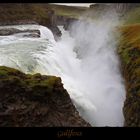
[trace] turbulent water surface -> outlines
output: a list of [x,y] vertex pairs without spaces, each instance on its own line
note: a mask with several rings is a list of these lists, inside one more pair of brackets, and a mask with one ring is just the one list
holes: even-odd
[[[26,25],[12,26],[12,28],[25,29],[39,29],[41,33],[41,38],[31,38],[23,37],[22,34],[17,34],[9,36],[0,36],[0,65],[10,66],[11,67],[16,68],[26,73],[39,73],[43,74],[60,76],[61,77],[65,87],[69,93],[72,100],[76,106],[80,113],[83,118],[89,122],[94,126],[123,126],[124,119],[122,111],[123,103],[125,99],[125,92],[124,87],[119,68],[119,62],[117,57],[116,52],[117,43],[113,32],[115,28],[118,24],[118,18],[112,18],[109,23],[107,17],[102,17],[101,19],[95,22],[77,22],[72,26],[71,33],[73,37],[70,36],[68,32],[64,31],[62,27],[59,27],[63,34],[61,40],[57,42],[55,42],[53,35],[51,31],[45,27],[37,25]],[[11,26],[7,26],[7,28],[11,28]]]

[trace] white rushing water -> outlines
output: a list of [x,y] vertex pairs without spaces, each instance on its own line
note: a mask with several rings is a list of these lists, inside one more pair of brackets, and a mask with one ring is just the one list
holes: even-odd
[[118,24],[118,18],[111,18],[103,17],[96,22],[91,22],[87,23],[83,22],[79,22],[75,23],[72,27],[72,31],[73,37],[70,37],[69,33],[65,31],[60,27],[62,31],[62,39],[56,43],[50,30],[45,27],[37,25],[30,25],[14,26],[14,28],[23,29],[39,29],[41,32],[41,38],[23,38],[22,36],[16,35],[0,37],[0,65],[10,66],[11,67],[16,68],[26,73],[39,73],[43,74],[60,76],[61,77],[65,87],[70,95],[71,98],[74,103],[79,111],[82,117],[89,122],[94,126],[123,126],[124,119],[122,111],[123,103],[125,99],[125,91],[122,78],[119,69],[119,62],[116,53],[117,42],[113,33],[114,29]]

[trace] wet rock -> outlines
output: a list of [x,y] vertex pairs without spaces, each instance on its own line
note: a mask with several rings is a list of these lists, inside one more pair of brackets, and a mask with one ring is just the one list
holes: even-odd
[[7,29],[9,28],[5,29],[0,29],[0,35],[3,36],[11,35],[17,33],[22,32],[20,30],[13,28]]
[[37,24],[38,26],[38,22],[30,20],[22,20],[10,21],[6,20],[8,21],[0,21],[0,26],[14,25],[20,25],[33,24]]
[[32,34],[34,33],[31,34],[23,35],[23,37],[35,38],[39,38],[41,36],[38,34]]
[[57,41],[61,38],[62,34],[58,27],[56,26],[50,26],[48,27],[52,32],[53,34],[56,41]]
[[90,124],[83,120],[79,115],[75,107],[72,103],[69,95],[65,89],[64,90],[63,85],[61,81],[61,78],[53,76],[49,76],[38,74],[33,75],[27,74],[25,74],[15,69],[10,68],[2,66],[0,66],[0,126],[3,127],[55,127],[65,127],[63,126],[72,127],[80,126],[85,127],[90,127]]
[[25,37],[40,37],[40,31],[38,30],[21,30],[14,28],[6,28],[4,29],[0,29],[0,36],[6,36],[15,34],[20,33],[27,33],[29,34],[22,36]]

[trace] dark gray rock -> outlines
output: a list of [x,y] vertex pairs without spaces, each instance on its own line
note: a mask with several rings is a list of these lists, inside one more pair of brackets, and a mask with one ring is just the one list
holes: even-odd
[[38,30],[21,30],[14,28],[6,28],[4,29],[0,29],[0,36],[6,36],[15,34],[20,33],[27,33],[25,32],[30,33],[28,35],[24,35],[24,37],[40,37],[40,31]]
[[0,25],[0,26],[13,25],[19,25],[32,24],[37,24],[37,25],[39,24],[35,21],[29,20],[19,20],[15,21],[6,21],[2,22],[1,20]]
[[81,118],[78,112],[73,104],[67,91],[65,90],[61,81],[61,78],[53,76],[49,76],[38,74],[33,75],[25,74],[15,69],[10,68],[2,66],[0,66],[0,127],[91,127],[91,125]]

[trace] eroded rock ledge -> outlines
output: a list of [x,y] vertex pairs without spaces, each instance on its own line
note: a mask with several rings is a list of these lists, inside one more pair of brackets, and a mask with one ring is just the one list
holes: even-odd
[[0,126],[3,127],[56,127],[54,126],[61,127],[67,126],[70,127],[90,127],[90,124],[83,120],[79,115],[71,101],[70,97],[66,90],[63,88],[63,84],[61,82],[61,78],[53,76],[47,76],[38,74],[32,75],[27,74],[27,75],[15,69],[10,68],[2,66],[0,66]]
[[40,36],[40,31],[38,30],[28,30],[30,29],[25,30],[21,30],[14,28],[4,28],[0,29],[0,36],[5,36],[12,35],[20,33],[28,33],[28,35],[23,35],[23,37],[34,37],[39,38]]

